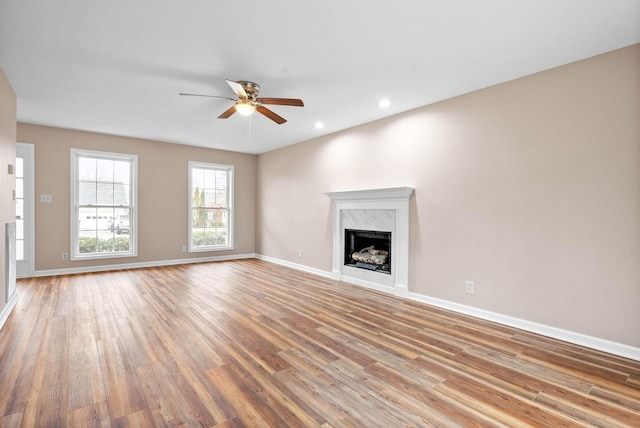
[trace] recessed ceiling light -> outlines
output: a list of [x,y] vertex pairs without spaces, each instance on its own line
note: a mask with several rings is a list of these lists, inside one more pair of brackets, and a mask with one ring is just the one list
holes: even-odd
[[378,106],[382,108],[386,108],[386,107],[390,106],[390,100],[386,99],[382,99],[378,102]]
[[325,126],[323,122],[319,121],[314,124],[314,126],[315,128],[320,129],[324,127]]

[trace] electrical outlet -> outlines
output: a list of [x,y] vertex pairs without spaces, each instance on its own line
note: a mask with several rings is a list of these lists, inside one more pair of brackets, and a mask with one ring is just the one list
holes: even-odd
[[41,194],[40,197],[40,202],[43,203],[52,203],[52,195],[50,194]]
[[303,252],[302,250],[298,250],[298,256],[299,258],[303,258]]
[[63,252],[62,255],[62,260],[66,260],[65,261],[69,259],[69,256],[67,252]]
[[182,252],[185,253],[187,252],[187,246],[185,245],[183,246],[182,247]]
[[466,280],[465,283],[465,292],[468,294],[475,294],[475,285],[474,281]]

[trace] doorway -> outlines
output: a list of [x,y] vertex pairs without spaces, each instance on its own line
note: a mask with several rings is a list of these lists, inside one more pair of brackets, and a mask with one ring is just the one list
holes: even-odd
[[17,143],[16,148],[16,167],[15,167],[16,179],[16,278],[22,278],[34,276],[35,266],[35,235],[34,184],[34,144]]

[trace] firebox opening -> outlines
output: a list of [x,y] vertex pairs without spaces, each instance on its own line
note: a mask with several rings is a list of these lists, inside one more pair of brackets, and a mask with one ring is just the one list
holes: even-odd
[[387,274],[391,274],[391,232],[370,231],[351,229],[345,229],[345,249],[344,253],[345,257],[344,264],[348,266],[360,268]]

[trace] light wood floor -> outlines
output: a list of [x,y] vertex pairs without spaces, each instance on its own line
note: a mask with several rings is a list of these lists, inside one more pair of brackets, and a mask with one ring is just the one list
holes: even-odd
[[342,283],[331,281],[257,260],[237,261],[21,280],[18,284],[19,302],[0,333],[0,427],[131,426],[307,427],[502,426],[640,426],[640,363],[624,359]]

